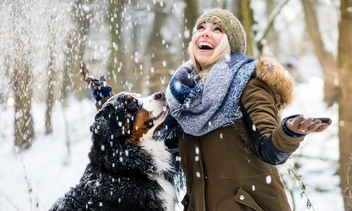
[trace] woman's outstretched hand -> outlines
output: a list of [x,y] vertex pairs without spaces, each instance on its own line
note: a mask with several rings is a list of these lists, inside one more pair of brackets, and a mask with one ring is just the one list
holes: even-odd
[[306,118],[302,115],[295,117],[287,120],[286,123],[287,128],[294,132],[298,134],[304,134],[304,135],[315,132],[321,132],[325,130],[330,124],[331,126],[332,120],[329,118],[312,118],[310,117]]

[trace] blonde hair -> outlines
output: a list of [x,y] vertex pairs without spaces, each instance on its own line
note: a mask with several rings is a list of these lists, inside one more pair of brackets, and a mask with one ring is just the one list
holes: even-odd
[[189,44],[188,51],[190,58],[192,61],[193,66],[195,69],[197,73],[201,78],[204,81],[209,71],[214,64],[225,57],[226,55],[231,53],[231,48],[226,34],[224,34],[224,35],[218,46],[215,49],[212,55],[206,63],[204,69],[201,69],[201,67],[198,61],[196,60],[193,49],[194,48],[196,47],[192,42]]

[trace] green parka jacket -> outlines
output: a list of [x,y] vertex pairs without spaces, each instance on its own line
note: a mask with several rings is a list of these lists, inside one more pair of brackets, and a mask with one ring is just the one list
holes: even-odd
[[276,167],[261,160],[254,149],[252,141],[254,136],[271,137],[272,143],[278,150],[291,153],[295,151],[304,137],[295,138],[286,134],[283,130],[278,117],[280,111],[293,101],[293,79],[273,57],[261,57],[258,61],[255,75],[251,78],[242,94],[241,100],[243,117],[233,125],[216,129],[201,137],[197,137],[183,133],[178,137],[179,151],[181,159],[181,165],[186,178],[187,193],[182,202],[186,211],[236,211],[249,210],[286,211],[291,210],[283,185]]

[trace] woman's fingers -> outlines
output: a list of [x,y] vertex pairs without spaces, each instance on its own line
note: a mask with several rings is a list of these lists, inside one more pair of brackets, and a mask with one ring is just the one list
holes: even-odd
[[314,132],[320,132],[324,130],[332,123],[331,119],[324,119],[325,123],[324,124],[320,118],[314,118],[314,119],[310,117],[306,118],[303,116],[301,115],[294,118],[287,120],[286,125],[290,130],[296,133],[301,134],[308,134]]

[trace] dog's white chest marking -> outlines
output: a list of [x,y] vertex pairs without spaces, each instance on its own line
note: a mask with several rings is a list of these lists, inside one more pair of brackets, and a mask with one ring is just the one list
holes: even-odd
[[152,179],[156,180],[162,188],[163,190],[159,193],[159,197],[165,200],[166,210],[167,211],[173,211],[175,208],[175,191],[173,186],[170,182],[165,179],[163,175],[154,175]]
[[165,150],[165,145],[161,142],[156,141],[152,139],[147,136],[144,136],[141,141],[141,147],[149,153],[153,159],[156,166],[156,170],[154,175],[152,177],[153,180],[157,181],[162,188],[162,191],[160,191],[159,196],[161,199],[165,201],[166,209],[168,211],[173,211],[175,208],[175,201],[176,195],[175,190],[172,183],[165,179],[163,172],[171,171],[172,167],[170,163],[171,159],[171,154]]

